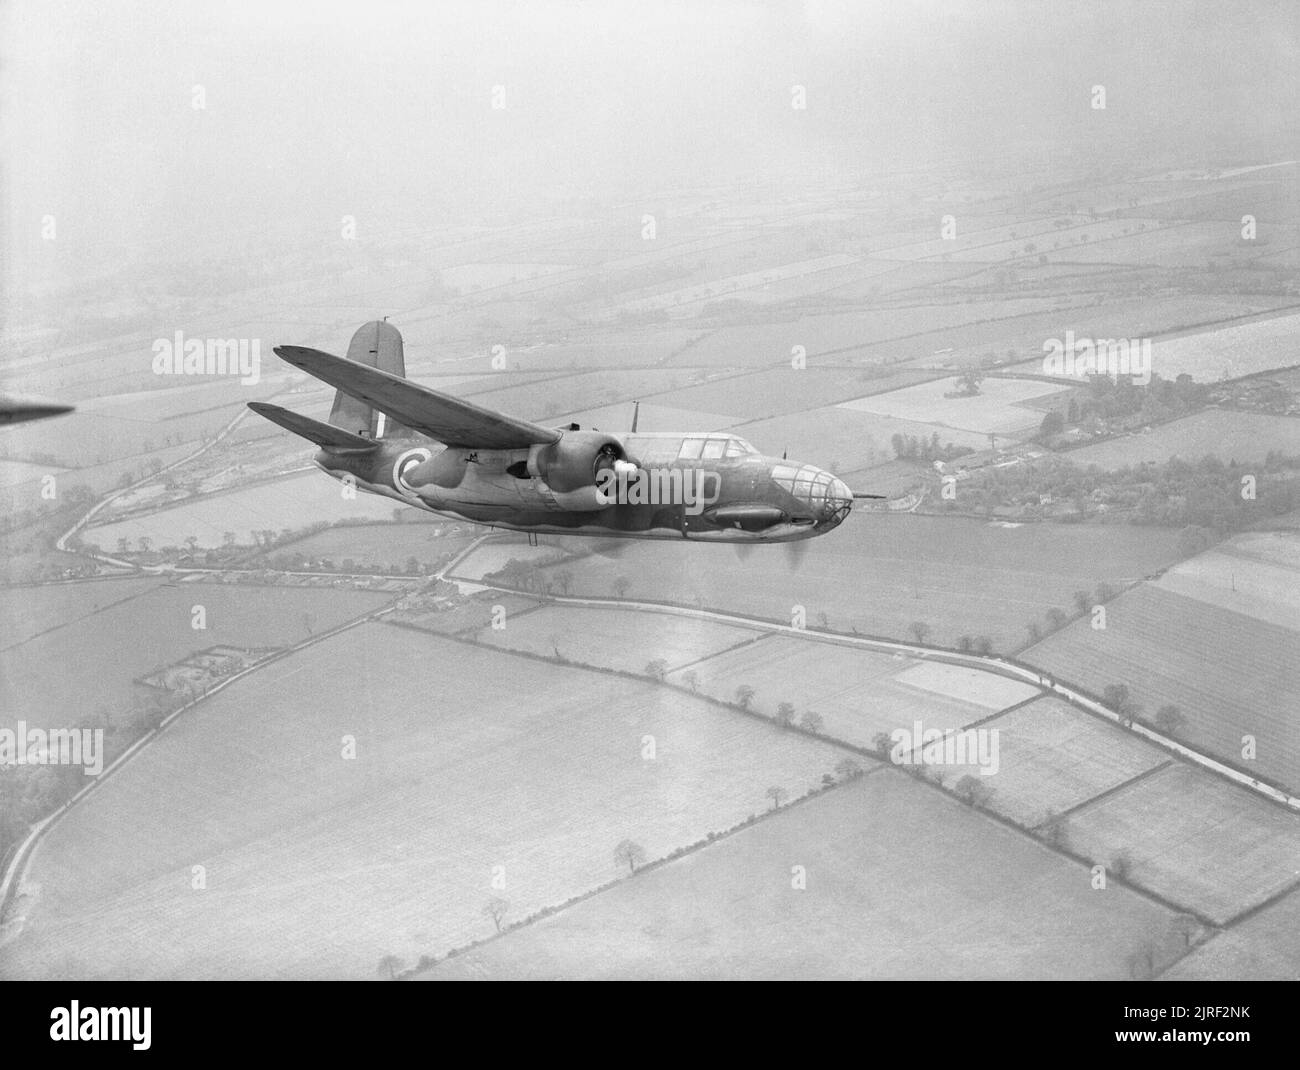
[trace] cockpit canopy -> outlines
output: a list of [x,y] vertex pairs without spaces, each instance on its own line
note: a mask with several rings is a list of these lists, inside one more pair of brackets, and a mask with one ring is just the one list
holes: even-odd
[[737,436],[720,433],[700,433],[696,434],[634,434],[621,436],[629,453],[646,466],[657,465],[666,466],[678,461],[691,461],[730,460],[759,455],[758,451],[750,444]]

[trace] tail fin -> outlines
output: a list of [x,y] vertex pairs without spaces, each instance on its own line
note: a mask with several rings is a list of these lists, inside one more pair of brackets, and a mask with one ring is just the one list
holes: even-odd
[[[382,370],[396,376],[405,378],[403,341],[400,332],[385,320],[376,320],[365,324],[354,333],[347,352],[347,359]],[[341,391],[337,391],[329,419],[330,424],[356,435],[371,439],[400,437],[409,434],[408,430],[364,402]]]

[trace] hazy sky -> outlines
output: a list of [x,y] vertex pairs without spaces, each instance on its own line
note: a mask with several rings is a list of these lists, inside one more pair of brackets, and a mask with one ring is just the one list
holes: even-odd
[[[281,233],[383,204],[400,212],[531,213],[555,193],[608,199],[745,178],[763,182],[1002,159],[1053,151],[1133,166],[1177,148],[1193,163],[1239,154],[1243,143],[1277,160],[1295,156],[1300,3],[1279,2],[1010,2],[610,3],[457,4],[216,2],[96,3],[19,0],[5,8],[3,110],[8,267],[20,270],[46,214],[56,215],[60,239],[84,245],[87,265],[149,242],[185,243],[219,235]],[[1106,85],[1107,111],[1088,108],[1093,84]],[[807,110],[791,108],[793,85],[807,87]],[[504,86],[504,109],[493,109],[493,86]],[[205,108],[192,107],[195,85],[204,87]]]

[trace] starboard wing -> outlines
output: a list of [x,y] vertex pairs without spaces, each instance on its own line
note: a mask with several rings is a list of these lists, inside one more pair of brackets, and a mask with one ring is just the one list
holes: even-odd
[[287,345],[275,347],[275,353],[287,362],[351,396],[359,399],[403,424],[449,446],[486,449],[525,449],[535,444],[548,444],[559,440],[561,432],[489,410],[386,372],[311,348]]

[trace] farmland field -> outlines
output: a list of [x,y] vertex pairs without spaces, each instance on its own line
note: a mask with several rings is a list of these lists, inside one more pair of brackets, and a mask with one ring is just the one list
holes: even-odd
[[991,805],[998,812],[1027,827],[1033,827],[1126,782],[1169,760],[1163,751],[1128,732],[1053,697],[1045,697],[1009,711],[983,725],[999,730],[1000,768],[988,781],[994,792]]
[[[197,448],[196,443],[187,443],[157,450],[152,453],[121,457],[103,463],[61,471],[56,480],[57,493],[64,494],[75,488],[85,487],[99,496],[119,485],[124,475],[129,475],[133,481],[144,476],[146,462],[155,461],[167,465],[184,458]],[[41,496],[44,489],[43,478],[45,472],[57,472],[58,468],[48,468],[26,480],[0,488],[0,507],[21,511],[39,507],[46,502]]]
[[[318,588],[281,588],[187,583],[155,586],[0,652],[0,710],[8,721],[24,718],[33,724],[55,726],[75,723],[99,709],[114,715],[130,709],[149,694],[133,680],[196,651],[217,645],[244,647],[288,646],[392,601],[388,594]],[[87,599],[102,598],[109,585],[99,582],[84,585]],[[204,606],[204,629],[194,629],[193,606]],[[22,627],[23,611],[17,606],[18,627]]]
[[341,493],[343,485],[318,470],[229,492],[201,497],[151,514],[88,527],[83,534],[85,542],[109,551],[116,549],[119,539],[126,538],[134,550],[141,536],[150,539],[154,548],[183,545],[188,536],[195,535],[201,548],[222,547],[226,531],[234,532],[238,543],[251,544],[253,530],[269,529],[278,533],[286,528],[298,528],[314,522],[344,519],[388,520],[399,503],[384,497],[359,492],[349,500]]
[[861,266],[862,271],[871,270],[875,264],[888,263],[893,270],[877,273],[864,280],[848,283],[829,292],[828,296],[851,302],[877,299],[882,296],[919,291],[915,296],[922,300],[933,295],[935,289],[960,279],[980,275],[984,269],[983,265],[948,263],[933,261],[889,261],[865,260]]
[[1153,583],[1161,589],[1300,633],[1300,536],[1293,532],[1261,532],[1240,535],[1173,567]]
[[[789,623],[793,606],[804,606],[810,626],[825,612],[830,629],[847,632],[855,626],[864,634],[908,638],[910,624],[921,621],[931,627],[929,642],[954,647],[961,635],[988,635],[998,650],[1016,649],[1024,642],[1026,625],[1054,607],[1070,610],[1073,592],[1105,582],[1116,587],[1153,573],[1178,559],[1177,532],[1124,525],[994,525],[980,520],[912,514],[854,513],[839,529],[793,552],[781,545],[755,546],[743,557],[730,545],[684,544],[680,541],[622,542],[619,555],[585,557],[580,568],[567,563],[542,569],[551,578],[562,567],[575,572],[572,594],[611,598],[616,577],[628,578],[628,598],[700,606]],[[456,574],[473,579],[513,558],[540,562],[558,553],[545,545],[532,551],[521,541],[492,540],[469,555]],[[570,540],[564,545],[570,553],[588,549],[588,540]]]
[[522,615],[538,610],[544,603],[509,592],[488,589],[477,592],[456,604],[427,611],[400,611],[388,619],[402,622],[419,629],[451,635],[489,627],[499,606],[509,624]]
[[1300,455],[1300,420],[1293,417],[1215,409],[1208,409],[1154,427],[1150,433],[1129,435],[1068,451],[1061,455],[1080,466],[1095,465],[1108,471],[1143,463],[1164,463],[1176,456],[1192,462],[1211,454],[1226,462],[1260,463],[1271,450],[1294,456]]
[[440,273],[444,284],[460,289],[473,290],[500,285],[522,279],[530,279],[568,270],[567,265],[530,263],[470,263],[442,269]]
[[741,273],[678,289],[645,297],[638,297],[621,303],[621,307],[635,309],[668,308],[697,302],[745,295],[747,291],[761,290],[763,286],[812,275],[833,279],[842,269],[849,268],[857,263],[857,258],[843,254],[835,254],[798,262],[771,266],[760,270]]
[[[955,262],[997,262],[1020,259],[1037,260],[1041,254],[1053,260],[1073,262],[1077,250],[1091,249],[1095,246],[1107,248],[1128,236],[1152,230],[1160,225],[1157,220],[1122,217],[1095,221],[1075,218],[1069,227],[1045,230],[1013,240],[977,245],[965,250],[954,251],[952,258]],[[1081,255],[1080,260],[1093,259]]]
[[[124,403],[113,397],[81,403],[77,410],[56,420],[19,425],[6,435],[5,454],[18,460],[38,450],[49,454],[68,467],[84,468],[127,457],[147,455],[168,444],[168,437],[177,443],[193,443],[191,453],[199,441],[214,434],[239,413],[244,400],[256,400],[276,392],[265,384],[254,387],[240,387],[237,380],[230,383],[222,382],[200,392],[184,387],[175,397],[169,389],[133,396]],[[181,410],[171,417],[166,413],[172,405]],[[194,404],[194,411],[186,410],[185,404]]]
[[[1152,341],[1151,371],[1171,381],[1181,374],[1190,374],[1196,381],[1205,383],[1251,375],[1277,368],[1292,367],[1300,362],[1296,344],[1300,334],[1300,313],[1288,312],[1278,315],[1255,316],[1245,322],[1174,334]],[[1076,337],[1148,337],[1156,331],[1136,323],[1122,329],[1118,323],[1108,331],[1085,331],[1073,326]],[[1040,358],[1012,368],[1047,374]],[[1189,322],[1209,319],[1204,310],[1200,316],[1188,316]]]
[[[502,339],[506,371],[493,371],[491,346],[467,348],[458,361],[468,372],[491,373],[475,381],[472,392],[476,394],[490,388],[487,384],[491,376],[576,369],[653,367],[701,336],[701,331],[662,327],[649,336],[641,332],[586,329],[577,339],[561,342],[530,342],[511,344],[509,337]],[[416,337],[408,331],[407,354],[409,375],[416,378],[426,366],[424,362],[413,363],[411,339]],[[428,364],[429,369],[439,368],[440,364]],[[436,380],[429,385],[441,388]]]
[[[1188,341],[1225,331],[1248,327],[1251,322],[1265,322],[1262,318],[1235,325],[1196,328],[1195,325],[1271,313],[1273,309],[1290,303],[1284,296],[1217,294],[1173,295],[1167,297],[1114,300],[1035,315],[978,328],[987,333],[983,338],[968,339],[963,331],[939,333],[949,338],[944,344],[961,348],[986,342],[999,356],[1008,343],[1033,359],[1007,364],[1003,371],[1043,374],[1044,341],[1064,338],[1068,329],[1078,338],[1153,338],[1153,370],[1168,379],[1175,378],[1179,368],[1162,363],[1155,355],[1161,345],[1179,340],[1172,335],[1183,330]],[[1217,378],[1219,370],[1216,366],[1212,378]],[[1277,363],[1295,363],[1288,359]],[[1170,335],[1162,340],[1155,336]]]
[[[728,424],[767,418],[772,416],[818,408],[840,401],[910,385],[931,377],[933,373],[910,369],[895,372],[885,367],[875,368],[818,367],[815,362],[802,369],[794,369],[787,358],[783,366],[738,375],[728,375],[675,391],[671,397],[674,405],[733,415]],[[643,405],[643,429],[675,429],[675,425],[644,422],[647,406]]]
[[942,379],[843,403],[840,408],[871,413],[892,418],[936,425],[942,440],[947,428],[958,428],[983,435],[996,432],[1000,435],[1025,434],[1036,430],[1042,420],[1042,409],[1027,407],[1024,403],[1062,393],[1061,389],[1053,384],[1032,380],[999,379],[984,379],[977,396],[952,398],[944,396],[960,389],[955,379]]
[[1107,263],[1121,265],[1156,265],[1164,267],[1205,267],[1209,259],[1251,260],[1264,252],[1253,242],[1240,240],[1241,222],[1233,221],[1174,223],[1136,233],[1069,245],[1042,251],[1053,262],[1086,263]]
[[[755,304],[788,306],[798,303],[803,299],[833,292],[837,295],[847,288],[875,283],[884,289],[897,272],[897,266],[874,260],[856,259],[854,263],[831,270],[808,273],[765,282],[756,287],[731,293],[725,296]],[[693,311],[700,312],[707,309],[708,300],[697,303]]]
[[1300,960],[1300,896],[1294,892],[1199,946],[1164,975],[1166,980],[1262,980],[1295,981],[1297,976],[1296,962]]
[[[617,877],[616,843],[630,836],[654,859],[765,808],[767,787],[779,784],[796,797],[833,768],[842,752],[651,684],[623,683],[613,701],[603,678],[582,670],[532,662],[518,672],[503,671],[503,654],[381,624],[368,624],[270,665],[219,693],[183,717],[60,822],[37,849],[24,883],[21,931],[5,946],[0,975],[7,977],[372,977],[381,955],[436,954],[493,931],[482,908],[494,894],[509,902],[509,917],[522,917]],[[191,889],[193,865],[207,869],[206,890]],[[356,759],[340,757],[347,736],[356,739]],[[647,734],[657,740],[654,760],[644,758]]]
[[1070,815],[1069,836],[1072,849],[1109,867],[1121,850],[1129,855],[1133,880],[1172,901],[1198,911],[1221,925],[1292,884],[1300,870],[1300,816],[1214,775],[1188,765],[1174,763]]
[[902,420],[840,406],[830,406],[811,411],[733,425],[730,430],[749,441],[762,452],[772,457],[787,451],[790,457],[838,472],[860,471],[896,460],[891,438],[896,434],[929,440],[937,432],[941,444],[983,449],[988,447],[988,435],[908,420]]
[[551,657],[557,648],[566,660],[642,674],[650,661],[663,658],[670,671],[762,636],[762,631],[665,613],[559,605],[547,607],[516,620],[507,615],[504,629],[483,628],[473,637],[479,643]]
[[672,362],[675,366],[712,365],[755,367],[784,363],[788,366],[792,346],[803,345],[810,359],[829,353],[845,352],[888,340],[961,326],[982,320],[1003,319],[1055,307],[1060,301],[1037,298],[920,306],[803,317],[783,322],[752,326],[725,327],[682,351]]
[[955,697],[987,711],[996,711],[1024,701],[1037,693],[1035,688],[1023,682],[975,668],[932,661],[923,661],[898,673],[892,678],[895,683],[943,697]]
[[690,373],[681,369],[639,369],[635,370],[610,370],[566,375],[475,395],[475,404],[531,420],[555,420],[572,411],[607,405],[623,398],[627,403],[625,420],[630,421],[633,400],[650,395],[666,394],[664,401],[671,402],[671,391],[690,382]]
[[[638,429],[645,431],[703,432],[724,430],[736,422],[736,417],[725,414],[701,411],[669,405],[659,405],[642,403],[639,410]],[[630,430],[634,409],[633,402],[621,402],[610,405],[563,414],[559,419],[560,423],[577,422],[583,427],[594,427],[610,431]],[[675,400],[677,393],[665,394],[665,400]]]
[[[752,709],[773,718],[780,702],[791,702],[798,718],[811,711],[823,717],[822,733],[857,747],[871,748],[876,734],[902,728],[911,730],[915,719],[940,730],[961,727],[988,716],[990,712],[1033,697],[1036,689],[1015,681],[969,670],[868,651],[849,646],[786,635],[769,635],[760,641],[718,654],[690,667],[702,693],[731,703],[741,685],[753,688]],[[689,682],[681,671],[669,677],[683,686]]]
[[1022,253],[1021,247],[1028,241],[1047,249],[1050,245],[1051,235],[1062,233],[1062,228],[1055,225],[1057,220],[1067,218],[1072,226],[1086,223],[1084,218],[1061,215],[1029,219],[1018,219],[1013,222],[989,226],[986,221],[963,213],[955,217],[954,235],[950,238],[938,237],[921,242],[887,249],[875,249],[874,256],[904,260],[935,259],[951,255],[955,260],[1005,260],[1008,252]]
[[72,583],[48,584],[5,588],[0,606],[0,650],[18,645],[44,632],[67,625],[96,613],[115,603],[132,599],[166,582],[158,577],[125,577]]
[[579,540],[558,538],[546,541],[540,540],[535,548],[522,541],[526,536],[507,535],[503,537],[489,537],[458,563],[455,572],[455,578],[480,580],[485,576],[503,568],[513,559],[522,559],[539,564],[548,564],[569,562],[594,548]]
[[1300,313],[1293,313],[1257,319],[1242,324],[1155,341],[1152,347],[1152,369],[1168,380],[1185,373],[1202,382],[1230,379],[1276,368],[1300,364]]
[[[0,488],[6,488],[25,483],[39,484],[40,480],[47,474],[58,476],[66,470],[57,466],[28,463],[20,461],[0,460]],[[33,501],[38,500],[33,495]]]
[[[1146,938],[1167,929],[1172,913],[1122,888],[1100,895],[1090,889],[1088,871],[909,778],[880,771],[796,806],[663,867],[639,875],[557,914],[437,965],[428,978],[733,978],[992,979],[1123,978],[1127,956]],[[807,889],[792,889],[792,866],[805,867]]]
[[[413,557],[421,563],[432,562],[449,553],[460,552],[482,533],[481,529],[438,518],[426,519],[417,509],[403,510],[404,520],[399,523],[352,525],[339,526],[273,549],[269,557],[291,554],[314,561],[320,559],[330,560],[338,567],[348,558],[361,565],[372,564],[389,566],[396,571],[404,571],[408,557]],[[254,560],[263,560],[269,555],[263,554]]]
[[[1106,606],[1106,628],[1094,630],[1086,619],[1077,621],[1020,654],[1021,659],[1099,694],[1109,684],[1125,684],[1148,720],[1165,704],[1177,705],[1187,724],[1178,734],[1189,744],[1292,789],[1300,788],[1300,721],[1294,713],[1300,703],[1300,663],[1296,662],[1297,632],[1170,591],[1148,583],[1127,592]],[[1243,736],[1253,736],[1258,754],[1254,760],[1243,758]]]
[[[1263,181],[1234,183],[1224,188],[1217,182],[1201,182],[1194,188],[1187,184],[1188,193],[1180,197],[1162,201],[1143,207],[1142,214],[1162,218],[1235,220],[1239,226],[1243,214],[1254,214],[1260,222],[1260,232],[1267,232],[1264,222],[1279,222],[1296,219],[1298,209],[1294,192],[1295,170],[1257,175]],[[1283,166],[1295,167],[1294,163]]]

